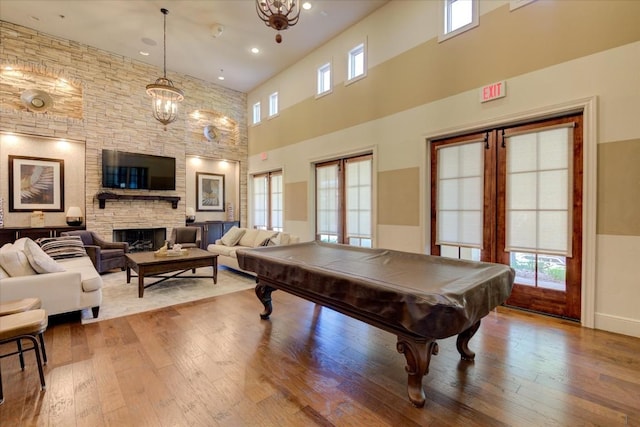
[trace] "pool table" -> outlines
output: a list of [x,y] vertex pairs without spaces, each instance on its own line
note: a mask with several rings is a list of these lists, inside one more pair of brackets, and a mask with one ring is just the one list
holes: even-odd
[[428,372],[431,356],[439,352],[436,340],[458,335],[456,345],[462,359],[473,360],[475,353],[469,349],[468,343],[479,327],[482,318],[508,298],[513,285],[514,271],[507,265],[452,259],[386,249],[372,249],[314,241],[289,245],[237,250],[239,267],[257,274],[256,294],[265,308],[260,317],[266,320],[272,313],[271,292],[279,289],[332,309],[397,335],[397,351],[405,355],[408,378],[408,393],[411,403],[418,407],[423,407],[426,400],[421,380]]

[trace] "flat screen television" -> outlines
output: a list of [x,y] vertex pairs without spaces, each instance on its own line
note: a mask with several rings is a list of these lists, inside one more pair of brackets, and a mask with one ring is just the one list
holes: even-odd
[[106,188],[160,190],[175,190],[176,186],[175,181],[175,158],[102,149],[102,186]]

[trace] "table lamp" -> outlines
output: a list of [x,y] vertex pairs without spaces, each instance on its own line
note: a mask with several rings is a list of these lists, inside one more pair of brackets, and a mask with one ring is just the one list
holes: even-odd
[[69,226],[79,226],[82,224],[83,218],[82,213],[80,208],[75,206],[71,206],[68,210],[66,216],[66,221]]
[[186,210],[186,223],[193,223],[195,220],[195,212],[194,208],[190,207],[187,207]]

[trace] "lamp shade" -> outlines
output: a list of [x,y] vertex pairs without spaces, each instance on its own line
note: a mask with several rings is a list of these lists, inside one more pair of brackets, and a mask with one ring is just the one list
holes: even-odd
[[78,226],[82,224],[83,219],[82,212],[80,208],[75,206],[70,206],[66,214],[66,221],[68,225],[73,226]]

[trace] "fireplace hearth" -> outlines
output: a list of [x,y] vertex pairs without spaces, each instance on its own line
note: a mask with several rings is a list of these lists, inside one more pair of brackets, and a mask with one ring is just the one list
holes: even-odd
[[166,238],[166,228],[150,228],[148,229],[127,229],[113,230],[113,241],[126,242],[129,244],[129,251],[133,252],[154,251],[159,249],[164,245]]

